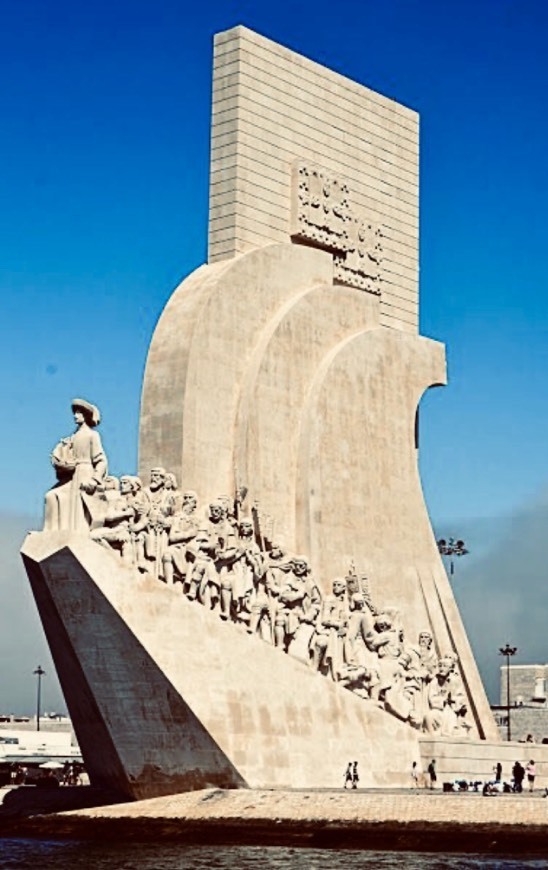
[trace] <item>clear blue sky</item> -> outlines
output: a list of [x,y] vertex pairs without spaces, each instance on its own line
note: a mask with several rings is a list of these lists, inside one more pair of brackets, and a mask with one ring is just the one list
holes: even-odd
[[0,232],[2,467],[0,511],[39,516],[44,492],[53,482],[48,456],[58,437],[71,431],[69,399],[80,394],[98,403],[103,413],[102,433],[114,473],[135,469],[140,385],[146,352],[155,322],[176,283],[206,258],[211,46],[213,32],[242,23],[421,112],[421,332],[448,343],[450,387],[432,391],[423,402],[421,425],[423,479],[434,522],[439,525],[500,517],[530,503],[548,484],[548,302],[546,268],[548,29],[548,4],[543,0],[363,0],[359,2],[193,3],[171,0],[96,0],[92,4],[63,0],[3,0],[0,40],[1,195]]
[[422,423],[423,475],[434,519],[497,515],[525,500],[548,480],[545,445],[548,441],[547,341],[548,301],[545,258],[548,116],[546,112],[548,7],[544,0],[462,0],[444,3],[415,0],[327,4],[314,2],[265,4],[214,2],[203,4],[142,0],[85,3],[6,0],[0,42],[3,87],[0,96],[1,137],[0,284],[2,299],[1,381],[4,467],[0,507],[21,512],[40,512],[41,494],[52,478],[46,455],[59,435],[71,427],[66,403],[74,393],[92,397],[104,411],[103,435],[115,472],[135,465],[140,382],[148,341],[163,305],[179,280],[206,258],[211,39],[213,32],[240,22],[419,110],[422,118],[421,245],[421,332],[447,342],[451,386],[426,398]]

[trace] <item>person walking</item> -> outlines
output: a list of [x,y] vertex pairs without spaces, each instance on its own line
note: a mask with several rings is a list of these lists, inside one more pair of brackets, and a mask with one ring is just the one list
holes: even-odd
[[512,771],[513,779],[513,791],[520,794],[523,790],[523,779],[525,775],[525,770],[518,760],[513,765]]
[[502,765],[499,761],[494,768],[495,776],[495,782],[500,783],[502,778]]
[[419,782],[419,771],[417,761],[413,761],[411,771],[411,782],[413,788],[418,788]]
[[429,778],[429,785],[430,789],[434,789],[436,786],[437,778],[436,767],[436,763],[435,759],[432,759],[427,769],[428,774]]
[[534,784],[536,773],[535,761],[531,759],[526,766],[525,770],[526,772],[529,787],[529,791],[532,792],[534,791]]
[[354,760],[352,771],[352,787],[353,789],[357,789],[359,780],[358,767],[358,762]]
[[344,789],[346,789],[348,784],[352,786],[353,782],[353,773],[352,762],[349,762],[344,775]]

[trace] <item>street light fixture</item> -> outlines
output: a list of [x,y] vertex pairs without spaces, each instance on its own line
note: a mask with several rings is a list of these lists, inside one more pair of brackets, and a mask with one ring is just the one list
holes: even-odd
[[451,537],[448,541],[442,538],[437,541],[438,550],[442,556],[450,556],[450,574],[454,576],[454,557],[460,557],[469,553],[469,551],[465,546],[465,542],[459,539],[457,540]]
[[37,712],[36,716],[37,720],[37,731],[41,730],[40,729],[40,717],[41,695],[41,677],[46,675],[40,664],[33,673],[33,674],[37,676]]
[[517,653],[517,647],[512,647],[507,643],[505,647],[499,649],[499,654],[506,658],[506,674],[507,678],[506,682],[507,692],[507,741],[511,740],[510,706],[510,659]]

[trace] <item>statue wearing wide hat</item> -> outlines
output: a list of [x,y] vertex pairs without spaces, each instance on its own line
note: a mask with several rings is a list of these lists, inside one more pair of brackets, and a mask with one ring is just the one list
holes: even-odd
[[76,398],[71,404],[77,429],[71,436],[61,439],[52,452],[51,460],[57,476],[57,484],[46,494],[45,509],[44,530],[68,530],[86,532],[90,529],[95,511],[96,494],[107,473],[107,461],[102,445],[100,436],[96,429],[101,419],[99,409],[94,405],[83,399]]

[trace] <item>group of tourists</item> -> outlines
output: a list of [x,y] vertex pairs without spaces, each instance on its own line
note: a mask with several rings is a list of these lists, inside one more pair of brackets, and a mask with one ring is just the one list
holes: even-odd
[[61,771],[61,784],[67,786],[75,786],[82,785],[83,781],[84,765],[79,762],[66,760]]
[[519,761],[515,762],[512,768],[512,775],[513,791],[520,793],[523,791],[523,784],[525,777],[527,780],[528,790],[533,793],[536,774],[536,768],[534,759],[530,759],[524,767]]
[[30,768],[19,763],[12,763],[10,767],[10,782],[11,786],[30,784],[35,785],[40,788],[55,788],[61,785],[66,786],[78,786],[84,784],[84,765],[80,762],[73,760],[65,760],[64,765],[57,762],[47,762],[39,768]]
[[[502,793],[523,793],[523,784],[526,777],[529,792],[533,793],[536,774],[536,768],[535,761],[531,759],[524,767],[518,760],[513,764],[511,772],[511,782],[503,781],[502,770],[502,765],[499,761],[493,768],[493,777],[487,781],[479,780],[456,779],[452,782],[444,782],[443,791],[456,792],[481,792],[484,796],[496,795]],[[411,784],[413,788],[426,787],[432,789],[436,788],[437,782],[437,775],[436,760],[432,759],[427,766],[426,775],[422,773],[418,763],[413,761],[411,771]]]
[[359,781],[358,762],[354,761],[348,763],[344,776],[344,790],[348,787],[352,789],[357,789]]
[[536,775],[536,767],[534,759],[530,759],[525,766],[519,761],[515,761],[511,770],[511,780],[508,782],[503,780],[502,771],[502,765],[499,761],[493,769],[495,775],[493,780],[488,782],[483,785],[483,794],[488,795],[497,794],[501,792],[508,793],[522,793],[524,789],[523,785],[526,778],[529,792],[533,793]]

